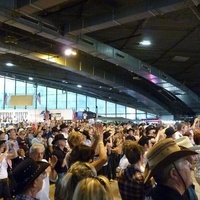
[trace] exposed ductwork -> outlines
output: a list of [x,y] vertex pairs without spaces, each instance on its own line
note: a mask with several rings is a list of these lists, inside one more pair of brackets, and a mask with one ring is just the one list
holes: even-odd
[[[120,25],[147,18],[153,17],[178,10],[182,9],[187,8],[187,7],[186,3],[182,0],[169,0],[165,1],[161,0],[144,0],[146,1],[141,1],[135,5],[134,1],[125,7],[121,7],[116,9],[113,9],[113,11],[108,13],[103,13],[105,14],[97,16],[94,18],[93,16],[89,17],[82,18],[72,21],[65,25],[65,32],[74,35],[81,35],[92,32]],[[194,6],[195,2],[199,0],[192,0],[188,2],[189,5]]]
[[21,13],[24,14],[30,15],[43,10],[57,6],[64,3],[67,3],[73,0],[27,0],[25,1],[17,0],[16,6],[15,10],[16,10]]

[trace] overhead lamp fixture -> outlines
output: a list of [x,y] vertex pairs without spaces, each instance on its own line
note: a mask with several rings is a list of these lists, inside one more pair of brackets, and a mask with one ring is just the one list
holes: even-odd
[[11,67],[15,65],[13,64],[9,62],[10,63],[6,63],[6,67],[7,66]]
[[144,40],[139,43],[140,44],[146,46],[151,45],[151,42],[148,40]]
[[77,52],[71,49],[66,49],[65,51],[65,55],[68,56],[74,55],[73,56],[77,55]]
[[82,85],[77,85],[78,88],[82,88]]
[[29,80],[33,80],[33,78],[31,77],[29,77]]

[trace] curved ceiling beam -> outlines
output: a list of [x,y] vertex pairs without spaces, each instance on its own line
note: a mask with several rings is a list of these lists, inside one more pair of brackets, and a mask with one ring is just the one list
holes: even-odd
[[[190,90],[162,72],[147,64],[125,53],[92,39],[88,37],[84,36],[78,39],[70,36],[67,33],[64,37],[59,34],[59,30],[53,30],[48,26],[44,26],[46,25],[34,18],[34,22],[29,20],[29,18],[18,17],[14,18],[10,13],[1,11],[0,14],[0,21],[5,23],[22,29],[35,34],[54,40],[63,44],[69,45],[81,50],[91,55],[93,55],[99,58],[107,60],[107,61],[120,66],[141,76],[155,84],[161,87],[165,90],[166,88],[166,84],[171,84],[170,87],[173,86],[176,90],[180,92],[184,91],[184,94],[179,92],[177,96],[180,100],[183,96],[187,97],[182,99],[187,105],[187,98],[188,98],[194,101],[194,103],[199,103],[199,97]],[[194,110],[192,111],[197,112],[196,107],[192,107],[194,104],[188,105]]]
[[156,85],[171,93],[172,96],[175,96],[182,101],[187,105],[195,112],[200,112],[200,108],[195,105],[199,104],[200,100],[199,96],[193,92],[188,88],[163,72],[148,64],[123,52],[112,47],[95,40],[91,38],[86,36],[81,36],[83,37],[79,39],[78,44],[78,48],[94,56],[102,59],[107,60],[107,61],[120,66],[125,69],[138,75],[150,81]]
[[[125,80],[122,81],[121,78],[114,74],[110,74],[107,72],[100,69],[96,70],[95,66],[91,65],[92,61],[90,62],[83,59],[82,61],[75,59],[69,59],[65,57],[59,56],[55,56],[51,55],[51,56],[33,52],[31,52],[30,47],[28,50],[19,48],[14,46],[11,49],[10,46],[0,42],[0,51],[4,53],[9,53],[20,56],[28,58],[46,64],[50,65],[70,71],[90,78],[103,84],[108,84],[106,85],[112,86],[112,88],[122,92],[118,96],[115,94],[116,97],[123,100],[123,93],[124,93],[130,96],[129,101],[133,105],[137,106],[138,109],[142,109],[148,112],[156,113],[158,115],[166,115],[171,113],[166,111],[170,109],[160,101],[157,100],[154,96],[149,93],[138,88],[130,82]],[[109,92],[105,95],[109,96],[109,93],[112,94]],[[138,101],[141,99],[142,101]]]

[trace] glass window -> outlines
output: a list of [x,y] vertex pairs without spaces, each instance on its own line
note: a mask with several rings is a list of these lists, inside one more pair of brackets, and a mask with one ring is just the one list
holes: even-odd
[[86,96],[85,95],[77,94],[77,111],[82,111],[86,110]]
[[116,112],[114,111],[116,110],[115,107],[116,109],[116,104],[111,102],[108,102],[107,100],[107,116],[114,117],[115,117]]
[[105,106],[106,104],[104,100],[98,99],[97,100],[97,109],[98,113],[97,111],[98,115],[103,115],[101,114],[105,115],[106,111],[106,107]]
[[146,119],[146,112],[139,110],[137,110],[137,118],[138,120],[145,119]]
[[16,81],[16,95],[25,95],[26,89],[26,82],[20,81]]
[[157,118],[157,116],[156,115],[151,113],[147,113],[147,118]]
[[87,106],[89,109],[91,111],[96,113],[96,99],[91,97],[88,97],[87,95]]
[[67,108],[70,109],[77,110],[76,103],[76,93],[71,92],[67,92]]
[[5,105],[5,109],[13,109],[14,107],[15,106],[10,106],[9,104],[11,95],[15,95],[15,80],[9,78],[5,78],[5,95],[7,95],[6,99],[8,100],[6,100],[7,104]]
[[0,76],[0,83],[1,87],[0,92],[0,109],[3,109],[4,107],[4,102],[5,104],[4,100],[6,96],[5,97],[4,88],[4,77]]
[[57,90],[57,109],[66,109],[66,98],[67,94],[66,96],[66,91],[62,90]]
[[125,119],[125,106],[124,106],[117,104],[117,109],[116,114],[117,112],[117,117],[124,117]]
[[36,104],[36,86],[35,85],[31,83],[27,83],[26,86],[26,94],[29,95],[33,95],[33,106],[27,106],[27,109],[34,109]]
[[[24,81],[16,81],[16,95],[25,95],[26,89],[26,82]],[[24,106],[16,106],[16,109],[23,109],[26,107]]]
[[46,107],[47,106],[46,101],[46,87],[38,85],[37,88],[37,92],[36,96],[37,102],[36,100],[37,109],[42,109],[43,111]]
[[136,113],[135,115],[136,111],[135,109],[130,107],[126,107],[126,118],[133,120],[136,118]]
[[47,109],[56,109],[56,89],[52,88],[47,88]]

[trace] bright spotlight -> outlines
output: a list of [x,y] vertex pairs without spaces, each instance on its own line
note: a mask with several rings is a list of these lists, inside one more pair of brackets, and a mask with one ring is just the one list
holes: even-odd
[[151,42],[148,40],[144,40],[140,42],[141,45],[145,45],[146,46],[151,45]]
[[66,49],[65,51],[65,55],[68,56],[73,55],[73,56],[77,55],[76,51],[75,51],[71,49]]

